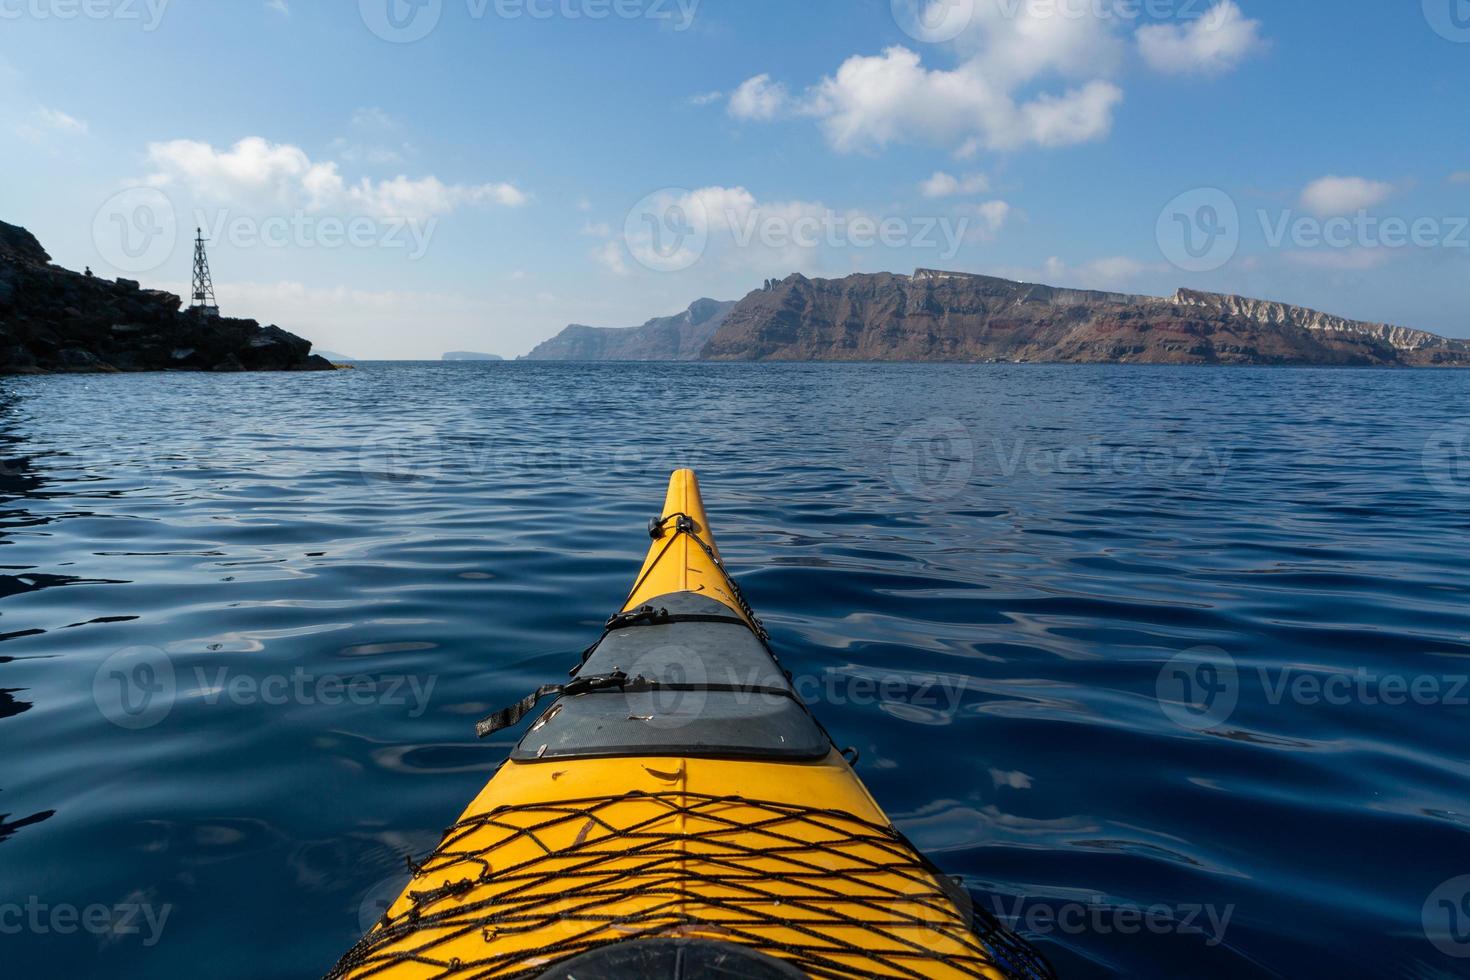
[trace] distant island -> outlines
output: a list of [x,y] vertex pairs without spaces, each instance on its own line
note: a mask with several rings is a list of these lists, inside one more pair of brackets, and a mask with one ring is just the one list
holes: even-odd
[[869,361],[1470,367],[1470,343],[1400,326],[1354,321],[1289,304],[1182,289],[1169,298],[1054,287],[975,274],[919,269],[911,276],[887,273],[853,275],[840,279],[810,279],[801,275],[770,281],[735,304],[701,300],[684,315],[652,321],[639,328],[603,329],[572,325],[527,356],[533,360]]
[[445,353],[442,357],[442,361],[458,362],[463,361],[501,361],[505,359],[500,356],[486,353],[460,351]]
[[181,297],[162,291],[142,288],[138,282],[125,279],[109,280],[56,267],[35,237],[26,229],[0,222],[0,374],[93,373],[170,370],[207,371],[306,371],[335,369],[327,359],[311,353],[312,343],[273,325],[264,327],[254,320],[195,315],[183,310]]

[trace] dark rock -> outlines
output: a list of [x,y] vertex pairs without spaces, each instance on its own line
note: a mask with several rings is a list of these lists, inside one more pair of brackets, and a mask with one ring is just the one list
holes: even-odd
[[234,370],[330,370],[332,365],[311,355],[311,343],[275,326],[263,327],[253,320],[199,317],[182,310],[182,298],[164,291],[143,289],[133,280],[110,281],[51,266],[47,254],[26,230],[0,223],[0,374],[61,371]]
[[310,370],[314,371],[331,370],[336,370],[336,366],[329,360],[319,355],[311,354],[302,365],[292,370]]
[[9,251],[28,261],[43,264],[49,263],[51,259],[34,236],[26,229],[0,221],[0,251]]
[[72,372],[107,372],[117,370],[88,351],[75,349],[60,350],[57,360],[64,370]]
[[35,358],[26,347],[16,344],[7,344],[0,348],[0,373],[33,373],[37,368]]

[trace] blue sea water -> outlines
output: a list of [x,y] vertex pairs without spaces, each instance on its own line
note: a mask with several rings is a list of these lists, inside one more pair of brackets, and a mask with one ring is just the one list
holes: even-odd
[[477,744],[475,719],[562,675],[631,585],[671,468],[695,465],[724,554],[804,693],[896,823],[975,899],[1035,941],[1065,977],[1450,977],[1470,974],[1470,409],[1470,373],[922,365],[589,365],[372,363],[332,375],[159,375],[0,379],[0,975],[289,979],[322,975],[406,880],[405,855],[424,856],[505,756],[512,734]]

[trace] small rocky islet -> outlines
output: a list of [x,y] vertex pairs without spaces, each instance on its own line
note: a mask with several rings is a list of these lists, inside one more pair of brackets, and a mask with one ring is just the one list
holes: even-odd
[[0,222],[0,374],[99,373],[154,371],[334,371],[333,363],[313,353],[311,342],[273,325],[262,326],[256,320],[196,315],[184,310],[179,296],[126,279],[111,280],[57,267],[35,236],[24,228]]

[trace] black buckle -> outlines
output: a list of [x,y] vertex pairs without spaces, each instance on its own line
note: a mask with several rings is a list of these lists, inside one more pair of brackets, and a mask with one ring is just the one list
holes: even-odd
[[638,625],[655,625],[670,619],[670,615],[667,609],[663,608],[656,609],[648,604],[632,611],[613,615],[605,625],[605,632],[609,632]]
[[559,693],[563,697],[575,697],[606,690],[621,690],[625,688],[629,680],[628,675],[620,670],[611,674],[581,678],[577,678],[562,687]]

